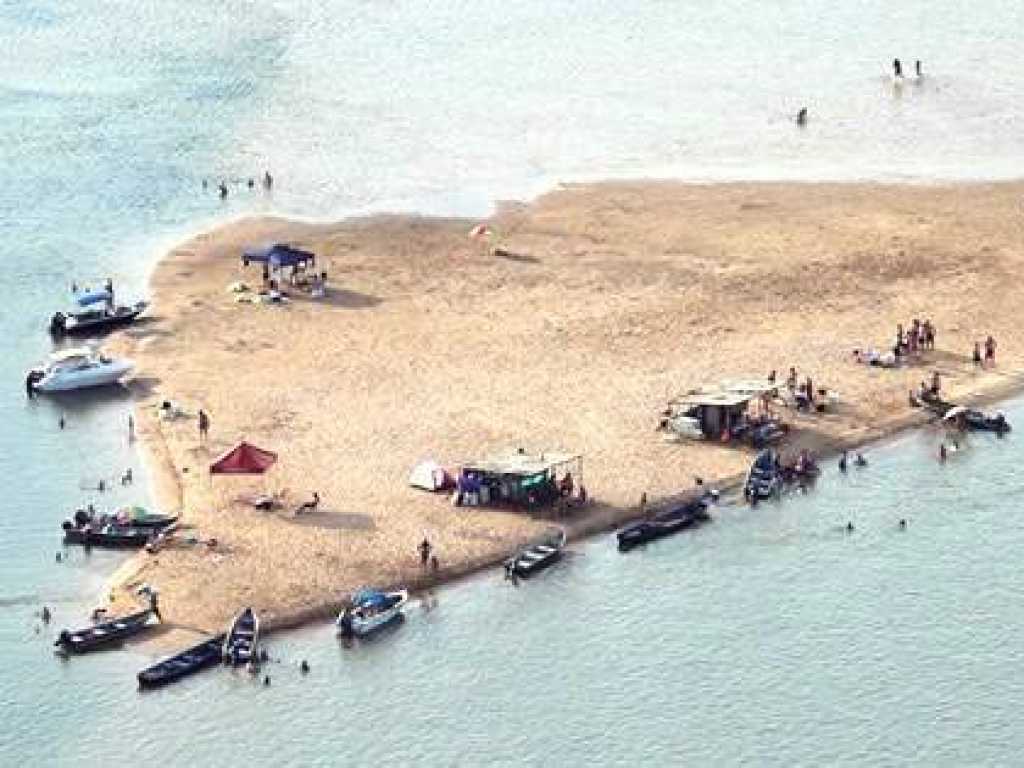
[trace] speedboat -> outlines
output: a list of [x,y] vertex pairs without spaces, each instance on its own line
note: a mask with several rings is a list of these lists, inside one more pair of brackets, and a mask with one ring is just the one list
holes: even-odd
[[408,591],[404,589],[391,592],[383,592],[371,589],[362,589],[353,594],[351,606],[342,611],[335,622],[339,632],[346,637],[362,637],[368,635],[398,619],[402,614],[402,609],[408,601]]
[[[81,309],[68,312],[57,312],[52,316],[49,326],[50,334],[57,338],[72,335],[80,335],[99,334],[121,326],[127,325],[135,321],[148,305],[144,300],[131,305],[123,305],[115,306],[112,291],[95,291],[82,295],[76,301]],[[98,304],[103,304],[98,308],[94,307]]]
[[56,392],[116,384],[134,367],[131,360],[110,358],[86,346],[54,352],[44,364],[29,371],[26,378],[26,387],[29,392]]
[[773,451],[765,450],[760,452],[751,465],[744,488],[744,497],[754,504],[759,500],[779,495],[782,489],[782,480]]

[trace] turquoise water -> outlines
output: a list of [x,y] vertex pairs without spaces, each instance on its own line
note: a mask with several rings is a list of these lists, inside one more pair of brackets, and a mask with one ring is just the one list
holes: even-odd
[[[121,556],[75,552],[56,564],[59,522],[75,504],[140,502],[144,484],[100,494],[82,488],[141,465],[126,439],[127,400],[117,395],[27,403],[21,390],[24,370],[49,350],[45,319],[66,300],[68,284],[112,278],[124,294],[141,293],[155,257],[188,233],[239,214],[269,211],[321,217],[383,208],[478,215],[496,199],[533,194],[563,180],[597,177],[970,179],[1020,174],[1024,110],[1017,49],[1024,9],[1019,3],[863,3],[845,8],[803,0],[762,8],[733,2],[551,5],[484,1],[432,7],[406,2],[252,3],[0,2],[0,39],[8,65],[0,69],[0,232],[8,294],[1,306],[0,470],[7,483],[0,528],[0,697],[6,716],[0,742],[4,764],[110,764],[129,743],[172,764],[229,759],[242,750],[259,764],[366,763],[460,765],[615,764],[1008,764],[1024,746],[1013,716],[1022,702],[1015,645],[1018,533],[1012,524],[1018,442],[980,439],[943,468],[929,460],[929,436],[912,436],[875,453],[870,471],[826,478],[812,495],[749,511],[725,509],[714,526],[623,557],[599,539],[535,582],[513,590],[492,573],[440,591],[430,612],[417,605],[399,631],[371,645],[343,650],[326,627],[275,639],[271,688],[219,671],[151,695],[136,694],[133,673],[150,660],[131,650],[59,663],[33,615],[44,602],[56,608],[56,625],[77,624]],[[886,74],[892,57],[925,61],[926,81],[894,89]],[[269,168],[278,180],[272,195],[247,190],[243,181]],[[203,178],[232,181],[227,202],[200,187]],[[789,117],[806,104],[812,122],[798,131]],[[305,679],[294,668],[301,657],[314,667]],[[858,527],[851,537],[837,529],[850,518]],[[912,520],[906,533],[894,528],[899,515]]]

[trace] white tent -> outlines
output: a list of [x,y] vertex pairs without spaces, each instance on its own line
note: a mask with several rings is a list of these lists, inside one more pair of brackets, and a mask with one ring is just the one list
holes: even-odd
[[425,460],[416,465],[410,474],[409,481],[411,486],[429,491],[436,491],[442,489],[446,486],[447,473],[438,463],[432,460]]

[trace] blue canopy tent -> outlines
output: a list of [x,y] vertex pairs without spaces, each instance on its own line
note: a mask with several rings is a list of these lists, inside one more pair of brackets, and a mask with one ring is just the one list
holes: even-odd
[[315,254],[288,245],[279,243],[268,246],[245,249],[241,257],[243,265],[247,266],[251,263],[265,263],[274,268],[305,266],[309,264],[315,264]]

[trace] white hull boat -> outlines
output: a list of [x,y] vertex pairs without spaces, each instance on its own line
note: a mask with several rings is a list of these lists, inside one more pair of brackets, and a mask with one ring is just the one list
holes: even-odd
[[337,618],[336,625],[340,634],[349,637],[361,637],[371,634],[399,618],[408,600],[408,590],[383,593],[375,590],[364,589],[354,594],[351,607],[344,610]]
[[26,380],[26,387],[30,392],[59,392],[117,384],[131,371],[133,364],[131,360],[109,358],[99,352],[86,347],[58,351],[51,355],[44,364],[29,371]]

